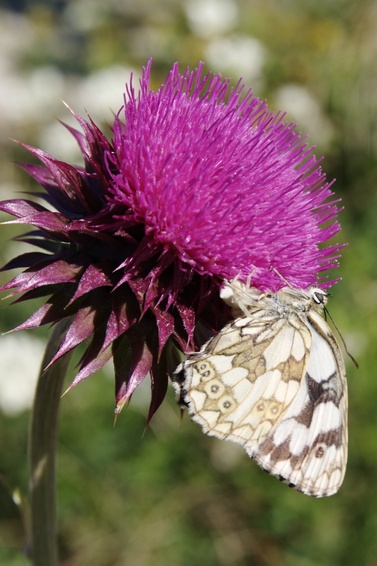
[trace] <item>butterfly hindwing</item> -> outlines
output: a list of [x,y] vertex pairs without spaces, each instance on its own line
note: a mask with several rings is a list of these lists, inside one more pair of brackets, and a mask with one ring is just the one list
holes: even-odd
[[314,291],[303,291],[286,288],[276,294],[263,295],[252,288],[250,293],[242,287],[241,300],[237,295],[240,287],[236,287],[230,301],[234,308],[235,303],[245,315],[238,318],[205,344],[200,352],[190,354],[187,359],[176,371],[175,386],[192,419],[200,424],[205,433],[241,444],[262,468],[306,494],[318,497],[330,495],[338,490],[344,476],[347,444],[347,405],[345,371],[341,353],[333,334],[321,315]]
[[338,361],[327,341],[313,329],[313,343],[308,364],[297,395],[285,413],[284,417],[268,438],[260,444],[253,456],[264,469],[286,481],[305,493],[317,497],[331,495],[338,490],[343,479],[347,455],[347,430],[346,383],[342,378],[344,371],[342,363],[338,364]]

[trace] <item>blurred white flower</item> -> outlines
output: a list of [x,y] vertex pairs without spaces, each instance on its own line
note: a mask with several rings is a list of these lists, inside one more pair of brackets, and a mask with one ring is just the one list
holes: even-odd
[[3,74],[0,92],[0,124],[3,129],[7,125],[11,129],[17,125],[23,125],[37,122],[54,113],[63,96],[64,88],[64,79],[62,74],[55,67],[40,67],[29,73],[22,75],[13,70]]
[[64,10],[64,19],[68,26],[75,30],[77,30],[84,33],[97,28],[106,18],[103,1],[99,0],[75,0],[75,2],[68,2]]
[[319,103],[308,89],[300,85],[291,83],[285,85],[277,89],[275,101],[277,107],[284,108],[288,115],[288,119],[292,119],[300,125],[300,130],[307,135],[315,143],[321,145],[321,148],[328,146],[331,141],[333,134],[333,128],[331,123],[323,113]]
[[[64,99],[74,112],[83,116],[87,113],[99,126],[105,122],[112,123],[115,115],[124,103],[123,96],[126,84],[129,80],[132,70],[121,66],[114,65],[96,71],[89,75],[78,80],[68,82]],[[50,121],[41,131],[39,138],[39,146],[48,148],[49,153],[56,155],[61,159],[67,161],[74,161],[81,158],[77,142],[67,130],[63,128],[58,121]],[[77,130],[77,122],[59,99],[60,107],[59,115],[63,122],[72,126]],[[134,87],[138,89],[138,78],[137,73],[134,79]]]
[[115,115],[124,103],[123,97],[125,89],[125,84],[129,82],[130,75],[133,71],[135,75],[133,82],[136,89],[138,86],[138,75],[131,69],[118,65],[114,65],[96,71],[82,79],[79,83],[75,85],[67,101],[72,108],[79,114],[83,115],[86,111],[94,121],[102,121],[106,120],[112,123]]
[[252,83],[254,91],[256,87],[256,84],[260,82],[262,77],[262,72],[266,57],[266,51],[261,42],[254,38],[249,36],[239,35],[235,35],[225,38],[217,38],[211,41],[204,50],[206,62],[217,71],[234,74],[242,77],[245,82]]
[[233,29],[238,20],[238,8],[234,0],[188,0],[184,5],[189,25],[194,33],[198,36],[203,37],[207,37],[217,33],[222,33]]
[[[65,161],[82,162],[82,157],[78,145],[76,141],[67,129],[63,128],[60,122],[56,120],[53,120],[44,127],[42,127],[38,137],[38,145],[43,148],[48,148],[48,153],[55,155],[60,159]],[[75,122],[68,109],[66,109],[64,105],[65,114],[60,113],[62,121],[66,124],[72,126],[77,130],[77,122]]]
[[30,408],[32,405],[36,384],[45,348],[42,340],[18,333],[0,336],[0,362],[1,366],[0,379],[0,410],[4,413],[10,415],[15,415]]
[[18,54],[31,49],[38,35],[30,17],[21,14],[6,10],[0,10],[0,61],[5,60],[11,62],[16,59]]

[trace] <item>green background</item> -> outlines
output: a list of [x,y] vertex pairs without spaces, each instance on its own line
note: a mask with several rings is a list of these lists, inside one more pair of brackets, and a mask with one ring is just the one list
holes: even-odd
[[[343,251],[339,273],[343,280],[333,288],[329,308],[350,350],[361,365],[357,370],[348,358],[350,459],[341,493],[325,500],[314,500],[293,491],[262,472],[238,447],[202,435],[200,428],[184,417],[182,425],[172,390],[147,430],[148,383],[139,391],[113,428],[113,387],[110,371],[92,377],[69,393],[62,402],[58,465],[59,540],[61,564],[101,566],[145,565],[204,566],[292,566],[377,565],[377,385],[376,370],[377,238],[376,137],[377,111],[377,2],[370,0],[262,0],[224,0],[213,3],[220,22],[214,28],[198,2],[174,0],[37,2],[2,2],[0,25],[3,69],[0,85],[1,164],[0,179],[1,198],[14,197],[16,192],[36,188],[27,176],[13,164],[30,157],[8,138],[16,138],[66,158],[65,135],[58,139],[55,117],[70,120],[61,98],[82,114],[87,109],[95,118],[99,91],[87,79],[108,69],[125,68],[115,112],[122,103],[122,84],[153,55],[152,83],[158,88],[173,62],[179,60],[181,70],[204,60],[211,69],[238,80],[243,55],[233,63],[208,63],[217,40],[244,46],[251,37],[261,49],[263,63],[246,55],[246,81],[276,110],[285,87],[292,85],[316,104],[304,113],[298,127],[317,146],[316,155],[325,155],[323,166],[345,208],[340,217],[343,229],[335,241],[350,243]],[[26,563],[22,555],[28,507],[23,503],[27,491],[26,450],[29,410],[10,412],[0,410],[0,563],[16,566]],[[0,313],[1,330],[9,330],[32,312],[33,305],[7,307],[3,301]],[[15,254],[15,244],[8,242],[20,229],[8,226],[2,228],[2,261]],[[0,370],[7,380],[12,380],[12,370],[5,370],[0,359]],[[80,108],[76,95],[78,91],[88,93]],[[47,331],[37,330],[32,335],[45,340]],[[294,101],[289,118],[297,120]]]

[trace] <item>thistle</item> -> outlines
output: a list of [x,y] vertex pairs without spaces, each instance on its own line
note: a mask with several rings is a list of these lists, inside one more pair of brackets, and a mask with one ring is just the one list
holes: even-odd
[[276,291],[285,284],[277,272],[294,287],[305,288],[315,283],[328,287],[335,281],[327,280],[323,272],[336,266],[340,246],[325,243],[341,229],[337,221],[338,205],[318,161],[293,123],[285,123],[283,113],[274,114],[239,81],[235,87],[219,75],[203,74],[203,65],[180,74],[176,63],[157,92],[149,87],[151,63],[144,68],[138,92],[131,81],[125,90],[124,105],[115,118],[110,139],[91,121],[75,115],[82,131],[68,128],[78,143],[84,159],[83,168],[60,161],[40,149],[25,146],[42,164],[22,166],[43,188],[37,195],[46,201],[48,208],[32,200],[17,199],[0,202],[0,209],[16,217],[12,222],[34,227],[20,239],[38,248],[9,262],[3,269],[22,268],[22,272],[1,288],[22,295],[17,301],[46,297],[46,302],[15,330],[28,329],[65,320],[70,323],[50,366],[81,344],[86,343],[72,387],[101,368],[111,357],[114,363],[116,412],[120,410],[139,384],[149,373],[152,390],[148,421],[164,399],[169,373],[176,367],[179,354],[198,349],[204,340],[224,326],[231,316],[229,308],[219,297],[219,287],[224,279],[250,280],[257,289]]

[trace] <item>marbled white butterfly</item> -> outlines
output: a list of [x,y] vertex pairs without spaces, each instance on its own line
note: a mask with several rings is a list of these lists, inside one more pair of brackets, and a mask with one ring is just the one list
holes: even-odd
[[337,492],[343,480],[347,457],[347,387],[343,357],[333,333],[321,315],[327,301],[327,292],[314,286],[305,291],[288,286],[275,293],[263,293],[252,287],[235,280],[224,284],[220,296],[232,307],[235,319],[205,344],[199,352],[190,353],[174,374],[173,382],[180,405],[187,406],[191,418],[202,426],[205,433],[243,445],[248,454],[265,470],[305,494],[315,497],[329,496]]

